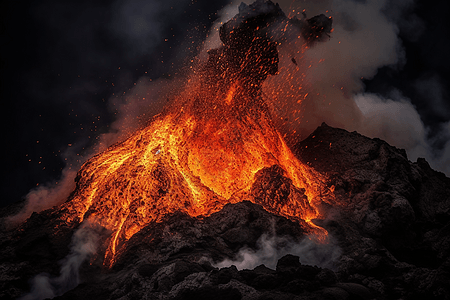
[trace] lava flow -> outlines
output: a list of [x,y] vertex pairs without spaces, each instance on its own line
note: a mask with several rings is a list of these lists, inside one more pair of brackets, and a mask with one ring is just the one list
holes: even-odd
[[[150,222],[158,222],[167,214],[177,211],[182,211],[192,216],[207,216],[222,209],[225,204],[249,200],[262,205],[266,210],[296,220],[304,225],[306,231],[326,236],[326,231],[309,221],[319,217],[316,206],[326,189],[320,174],[300,162],[289,149],[281,134],[277,131],[261,94],[260,85],[270,75],[276,75],[278,68],[277,42],[271,36],[271,26],[283,22],[290,26],[297,26],[306,34],[305,43],[310,42],[331,29],[331,19],[322,15],[305,21],[288,19],[278,6],[269,1],[259,2],[252,5],[240,7],[240,13],[221,27],[220,34],[223,46],[210,51],[208,61],[199,72],[191,75],[184,90],[163,113],[157,116],[144,128],[136,132],[126,140],[97,155],[84,164],[77,177],[77,187],[65,207],[72,212],[69,221],[80,222],[87,219],[104,227],[110,232],[104,263],[110,267],[126,241]],[[262,170],[272,167],[278,165],[278,172],[292,183],[297,194],[282,201],[260,201],[252,192],[252,186]],[[261,14],[254,13],[261,3],[270,7]]]

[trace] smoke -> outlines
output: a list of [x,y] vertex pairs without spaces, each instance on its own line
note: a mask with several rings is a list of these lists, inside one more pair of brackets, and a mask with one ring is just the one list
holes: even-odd
[[[410,100],[402,95],[398,90],[392,90],[390,98],[385,98],[379,95],[368,93],[364,93],[356,94],[353,98],[364,117],[358,129],[360,133],[370,137],[375,137],[380,138],[397,147],[406,149],[409,157],[413,161],[420,157],[425,157],[430,164],[434,169],[450,175],[450,167],[449,163],[450,153],[450,122],[444,123],[439,126],[431,137],[429,133],[431,129],[424,124],[417,110]],[[437,143],[438,147],[434,147]]]
[[111,112],[116,115],[116,119],[109,127],[109,131],[96,137],[96,143],[89,148],[84,150],[83,155],[78,154],[79,150],[75,146],[67,150],[63,155],[67,158],[68,162],[62,172],[60,179],[54,183],[48,183],[40,186],[30,191],[25,197],[25,204],[22,210],[15,215],[6,218],[6,222],[10,227],[15,226],[26,220],[34,212],[39,212],[61,204],[66,201],[68,197],[75,187],[75,179],[77,172],[84,162],[96,154],[107,149],[110,146],[125,139],[139,128],[145,125],[149,119],[161,112],[163,108],[174,96],[182,86],[182,79],[166,79],[162,78],[154,80],[144,76],[139,79],[128,91],[119,96],[112,96],[108,101]]
[[218,16],[217,20],[213,23],[211,28],[205,40],[202,44],[202,47],[198,55],[201,62],[207,62],[208,56],[207,51],[213,49],[219,48],[222,44],[219,35],[219,31],[221,26],[229,20],[233,18],[235,15],[239,13],[238,6],[236,3],[232,2],[220,10],[219,10],[217,14]]
[[450,173],[450,121],[440,124],[437,130],[437,133],[434,138],[431,139],[432,142],[434,142],[440,146],[433,158],[430,162],[430,165],[435,168],[435,169],[445,173],[448,177]]
[[58,181],[42,185],[30,191],[25,197],[25,202],[24,206],[16,215],[8,216],[5,220],[8,227],[13,227],[21,223],[31,216],[32,212],[39,212],[60,204],[66,200],[75,187],[75,183],[74,180],[79,166],[77,163],[75,166],[67,165],[63,170],[60,178]]
[[[414,12],[415,0],[401,1],[376,0],[358,1],[354,0],[286,1],[278,1],[285,14],[291,17],[303,18],[303,11],[309,18],[322,13],[333,18],[333,31],[329,40],[315,45],[308,49],[304,49],[304,41],[293,31],[283,33],[288,42],[280,44],[278,48],[280,59],[278,75],[269,77],[263,84],[263,93],[275,119],[275,123],[288,138],[288,142],[294,143],[305,138],[324,121],[332,126],[358,132],[373,138],[380,138],[395,146],[406,150],[410,160],[414,161],[420,157],[425,157],[433,168],[450,175],[450,167],[448,163],[450,155],[450,107],[447,102],[448,96],[442,80],[438,74],[424,74],[414,82],[410,83],[423,101],[419,110],[405,94],[393,85],[384,87],[383,95],[375,94],[367,91],[363,81],[372,79],[381,68],[391,68],[394,72],[401,70],[407,62],[405,51],[400,35],[408,41],[417,41],[426,31],[426,24]],[[238,13],[238,3],[231,3],[219,12],[219,18],[204,45],[204,51],[219,46],[218,28]],[[243,2],[250,4],[254,1],[248,0]],[[208,56],[203,51],[203,59]]]
[[[333,17],[333,31],[329,40],[323,43],[318,43],[309,49],[304,49],[303,41],[293,32],[283,35],[289,42],[281,44],[278,48],[280,57],[279,74],[270,77],[264,82],[263,92],[275,118],[276,125],[294,142],[306,137],[324,121],[332,126],[358,132],[373,138],[380,138],[397,147],[406,149],[410,160],[414,161],[419,157],[425,157],[433,168],[450,175],[450,166],[448,162],[450,155],[450,143],[448,94],[437,74],[425,74],[413,83],[416,91],[426,102],[419,110],[403,93],[393,86],[387,86],[384,90],[384,95],[373,94],[365,90],[364,80],[372,80],[381,68],[388,67],[395,71],[401,69],[407,62],[400,34],[410,41],[417,41],[426,31],[424,22],[414,13],[415,1],[411,0],[400,2],[381,0],[358,1],[350,0],[322,0],[320,1],[277,1],[288,16],[302,18],[303,11],[310,17],[322,13]],[[232,4],[221,11],[220,21],[216,27],[225,22],[237,13],[237,4]],[[218,39],[216,29],[214,38]],[[424,123],[424,117],[430,122]],[[253,1],[243,1],[248,4]]]
[[[193,25],[185,25],[192,21],[192,11],[197,12],[200,17],[208,18],[208,10],[215,6],[220,6],[220,1],[212,5],[181,3],[174,1],[115,1],[100,8],[89,4],[83,9],[78,6],[62,5],[47,1],[37,6],[38,20],[51,28],[59,39],[58,49],[71,45],[71,50],[75,56],[71,61],[77,61],[76,66],[64,65],[67,69],[82,75],[78,75],[77,83],[71,82],[69,87],[62,84],[49,92],[40,90],[48,85],[41,81],[48,76],[41,76],[32,84],[35,88],[33,98],[49,94],[58,96],[51,97],[58,115],[63,114],[64,106],[75,107],[64,122],[78,125],[82,128],[71,128],[57,135],[59,139],[66,140],[71,136],[64,146],[71,145],[68,151],[61,155],[65,163],[58,180],[38,178],[42,181],[50,181],[30,191],[26,194],[24,208],[16,215],[7,219],[9,226],[14,226],[28,218],[34,212],[38,212],[63,203],[74,189],[76,172],[85,161],[115,143],[123,140],[157,114],[161,112],[164,106],[183,85],[183,79],[174,79],[169,74],[162,78],[161,73],[170,70],[170,61],[181,63],[187,48],[182,45],[190,36],[186,29],[192,30]],[[51,169],[51,166],[38,165],[39,171]],[[50,68],[61,68],[52,64],[60,60],[51,58]],[[65,127],[59,124],[52,129]],[[104,77],[92,75],[99,72]],[[1,199],[6,203],[12,200]],[[71,22],[64,18],[66,14]],[[148,64],[154,69],[149,70]],[[199,7],[205,10],[200,12]],[[194,40],[188,44],[193,45]]]
[[294,242],[285,237],[269,236],[265,233],[257,240],[257,251],[245,246],[239,250],[235,260],[228,259],[213,265],[219,268],[228,267],[232,265],[236,266],[238,270],[247,269],[253,269],[262,264],[274,270],[279,259],[287,254],[292,254],[298,256],[301,263],[308,265],[315,265],[324,268],[334,269],[337,262],[341,254],[341,250],[329,235],[329,242],[325,244],[317,243],[307,237],[298,242]]
[[[385,140],[392,145],[406,150],[410,159],[414,161],[419,157],[425,157],[433,168],[450,175],[450,166],[445,163],[450,155],[450,133],[448,129],[449,107],[446,100],[448,97],[439,77],[435,75],[425,75],[413,83],[418,95],[426,100],[419,115],[419,110],[403,93],[393,86],[385,86],[383,96],[367,92],[363,81],[372,79],[381,68],[390,68],[394,71],[401,69],[407,62],[402,42],[399,36],[400,32],[409,40],[416,41],[425,31],[425,26],[418,16],[413,13],[414,1],[397,2],[384,0],[355,1],[351,0],[298,1],[280,1],[282,8],[292,16],[299,16],[304,8],[308,18],[320,13],[332,16],[334,29],[329,40],[323,43],[318,43],[309,49],[302,49],[302,41],[298,40],[279,46],[280,70],[278,75],[269,77],[266,81],[263,89],[281,130],[296,141],[305,138],[324,121],[332,126],[358,132],[373,138],[377,137]],[[438,126],[432,126],[438,121],[437,116],[441,120]],[[424,124],[424,118],[432,121]],[[291,62],[293,57],[299,65]]]
[[358,129],[360,133],[368,136],[381,138],[391,144],[401,148],[408,149],[408,153],[410,157],[422,157],[427,155],[430,150],[426,140],[426,131],[418,113],[409,100],[401,96],[399,92],[395,92],[390,99],[386,99],[378,95],[363,93],[354,96],[354,100],[363,114],[364,120]]
[[112,9],[114,22],[111,23],[109,29],[127,45],[131,51],[126,54],[130,59],[137,56],[141,56],[146,53],[149,53],[163,38],[163,26],[164,22],[160,14],[165,14],[167,9],[162,2],[138,0],[132,0],[130,1],[116,1],[113,5]]
[[444,119],[450,115],[450,104],[447,100],[449,96],[443,85],[442,80],[438,74],[424,74],[414,83],[415,89],[417,93],[426,98],[429,99],[430,103],[429,107],[426,108],[430,111],[425,111],[425,114],[430,117],[434,117],[438,119]]
[[[366,91],[363,80],[373,78],[381,67],[389,67],[395,70],[401,68],[406,62],[404,50],[399,36],[400,30],[411,40],[417,40],[425,30],[425,25],[413,12],[414,0],[398,2],[383,0],[356,1],[352,0],[286,1],[277,1],[288,16],[302,18],[303,9],[308,17],[323,13],[333,17],[333,32],[329,40],[308,49],[303,49],[303,41],[292,32],[289,42],[279,45],[280,62],[279,74],[268,78],[264,84],[263,91],[279,128],[297,141],[306,137],[323,122],[333,126],[384,139],[394,146],[406,149],[410,159],[425,157],[435,169],[450,174],[450,164],[446,163],[450,156],[449,107],[446,103],[448,96],[439,76],[435,74],[425,75],[414,83],[417,94],[429,99],[428,110],[421,108],[421,115],[409,99],[393,88],[387,88],[387,95],[381,96]],[[87,70],[104,65],[110,67],[112,61],[118,61],[114,68],[122,62],[135,62],[147,59],[149,54],[168,38],[169,42],[176,30],[168,30],[164,16],[175,23],[187,7],[159,1],[153,2],[134,0],[130,2],[117,1],[109,7],[105,7],[111,18],[101,24],[84,22],[98,18],[93,7],[83,10],[73,24],[66,28],[61,43],[75,44],[78,62],[84,56],[82,68]],[[148,75],[134,81],[130,69],[116,79],[115,95],[108,100],[108,111],[114,113],[115,119],[106,133],[96,135],[95,147],[83,150],[82,158],[77,152],[68,160],[78,162],[66,166],[57,185],[46,184],[32,190],[26,197],[26,206],[20,214],[10,219],[11,223],[17,223],[25,219],[34,211],[38,212],[63,202],[74,187],[75,170],[92,155],[123,139],[152,116],[160,112],[167,101],[167,95],[182,82],[162,78],[151,81]],[[226,6],[218,12],[218,17],[203,45],[199,57],[202,62],[208,56],[205,50],[216,48],[221,44],[218,34],[220,26],[238,13],[238,2]],[[107,37],[117,42],[118,51],[99,52],[98,40],[99,28],[108,33]],[[52,28],[60,30],[61,16],[47,18],[50,4],[46,3],[38,9]],[[431,129],[422,119],[424,114],[430,118],[439,116],[438,124]],[[97,93],[101,88],[90,82],[90,91]],[[56,10],[67,11],[70,7],[56,6]],[[171,56],[177,56],[179,50],[171,50]]]
[[87,222],[84,222],[79,229],[74,232],[70,248],[70,254],[60,262],[61,266],[60,275],[57,277],[53,277],[48,274],[44,273],[38,275],[32,279],[31,284],[32,285],[30,293],[20,298],[20,300],[38,300],[55,297],[61,295],[67,291],[74,288],[80,283],[79,273],[80,265],[96,253],[97,246],[99,238],[99,234],[93,226]]
[[[297,126],[298,131],[305,137],[324,121],[330,125],[351,130],[356,130],[360,124],[362,116],[352,96],[364,91],[363,78],[370,79],[376,74],[378,69],[384,66],[392,66],[398,64],[403,58],[397,34],[397,28],[382,12],[384,1],[375,0],[362,2],[334,0],[324,4],[323,10],[327,9],[333,18],[333,26],[334,30],[329,40],[323,43],[319,43],[310,49],[302,51],[302,41],[280,46],[281,61],[280,76],[270,77],[266,86],[267,94],[274,95],[279,103],[287,106],[287,114],[283,118],[300,120],[295,124],[285,124],[291,127]],[[292,86],[287,89],[292,95],[288,95],[282,91],[283,98],[277,97],[280,92],[278,86],[285,81]],[[290,63],[290,56],[301,62],[298,67]],[[320,11],[316,7],[306,8],[307,15],[311,10],[313,14]]]
[[184,85],[185,78],[180,76],[176,78],[170,79],[161,78],[154,80],[146,76],[142,76],[137,82],[133,83],[133,87],[119,96],[114,96],[109,99],[109,109],[116,116],[116,120],[111,124],[107,133],[102,134],[97,137],[98,142],[94,148],[94,153],[98,153],[104,150],[111,145],[117,142],[125,139],[139,128],[145,126],[149,120],[156,115],[162,112],[163,108],[171,102]]

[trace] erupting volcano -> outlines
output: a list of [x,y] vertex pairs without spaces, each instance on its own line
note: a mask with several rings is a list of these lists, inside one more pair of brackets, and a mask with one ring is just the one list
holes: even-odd
[[[190,77],[183,91],[174,97],[173,104],[126,140],[113,146],[86,162],[78,174],[77,187],[69,202],[63,206],[68,212],[69,222],[81,222],[86,219],[111,231],[105,262],[109,267],[113,264],[115,255],[132,236],[152,221],[160,221],[165,215],[178,211],[185,212],[194,217],[207,216],[222,209],[225,204],[248,200],[261,205],[268,211],[290,218],[302,223],[308,232],[314,232],[324,237],[327,232],[309,221],[319,216],[315,204],[328,195],[328,190],[320,174],[298,160],[292,153],[275,127],[261,92],[261,83],[270,75],[275,75],[278,70],[277,42],[273,36],[280,35],[288,30],[296,30],[307,47],[331,32],[331,19],[321,15],[308,20],[288,19],[278,6],[269,1],[265,3],[259,2],[249,6],[241,5],[239,14],[220,28],[220,36],[223,46],[209,51],[209,58],[205,66]],[[276,166],[278,174],[293,184],[286,192],[288,197],[250,193],[256,177]]]
[[[415,299],[420,298],[449,299],[450,255],[450,178],[432,169],[423,158],[410,163],[404,150],[393,147],[384,142],[323,124],[303,141],[288,140],[269,104],[275,102],[263,90],[263,84],[272,76],[279,76],[280,44],[293,42],[298,49],[287,61],[301,71],[303,52],[332,38],[332,18],[322,14],[311,18],[288,18],[276,3],[259,0],[250,5],[240,4],[238,14],[221,26],[219,32],[221,47],[208,50],[208,57],[189,72],[183,86],[170,94],[170,100],[164,110],[127,138],[88,160],[80,169],[75,180],[77,186],[65,202],[43,212],[35,213],[22,224],[1,232],[0,258],[0,298],[41,299],[212,299]],[[7,217],[11,212],[5,209],[0,216]],[[7,228],[7,218],[2,218],[2,227]],[[299,87],[304,98],[309,94]]]

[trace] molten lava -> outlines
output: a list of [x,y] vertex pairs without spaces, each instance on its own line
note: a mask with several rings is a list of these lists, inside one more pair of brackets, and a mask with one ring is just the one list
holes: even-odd
[[[126,140],[97,155],[84,164],[77,177],[77,188],[65,206],[71,213],[71,221],[80,222],[87,219],[104,227],[111,232],[104,262],[111,267],[117,253],[134,234],[151,222],[158,222],[167,214],[177,211],[182,211],[192,216],[207,216],[222,209],[225,204],[248,200],[256,202],[269,211],[304,223],[305,230],[324,236],[326,231],[312,224],[310,220],[319,217],[316,206],[327,189],[320,174],[300,162],[292,153],[275,127],[260,92],[260,85],[267,76],[276,74],[278,61],[277,44],[267,36],[267,32],[260,34],[273,20],[285,16],[277,6],[271,12],[262,16],[251,16],[230,29],[229,25],[246,14],[245,6],[240,14],[221,28],[221,36],[224,46],[210,52],[210,58],[202,71],[192,75],[184,91],[163,114],[157,116],[144,128],[136,132]],[[297,194],[282,201],[258,202],[251,192],[258,171],[279,165],[279,172],[293,184]]]

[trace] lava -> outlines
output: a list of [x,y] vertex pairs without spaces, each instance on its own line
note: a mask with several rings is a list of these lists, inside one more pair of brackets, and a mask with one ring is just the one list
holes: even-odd
[[[278,68],[277,42],[272,39],[270,25],[289,21],[279,7],[270,1],[264,2],[259,1],[251,6],[241,6],[239,14],[221,27],[220,37],[224,45],[209,52],[209,60],[201,70],[191,75],[184,90],[163,113],[153,118],[146,127],[137,131],[124,141],[95,156],[83,165],[77,176],[77,186],[69,201],[64,204],[69,222],[81,222],[87,219],[104,227],[110,232],[104,263],[108,266],[113,266],[117,254],[127,240],[151,222],[160,222],[165,215],[181,210],[193,217],[207,216],[222,209],[225,204],[249,200],[262,205],[266,210],[304,223],[305,230],[323,236],[327,234],[325,230],[312,224],[311,220],[320,217],[316,206],[328,190],[321,175],[295,157],[276,128],[261,93],[260,84],[270,75],[276,75]],[[252,187],[261,170],[275,167],[278,174],[293,184],[293,195],[286,201],[258,201],[252,191]],[[320,16],[309,22],[296,20],[293,24],[303,24],[302,32],[306,33],[305,43],[319,37],[321,33],[327,34],[331,28],[331,19]],[[255,8],[262,3],[270,7],[262,14],[255,14]],[[328,30],[318,28],[317,24],[329,20]]]

